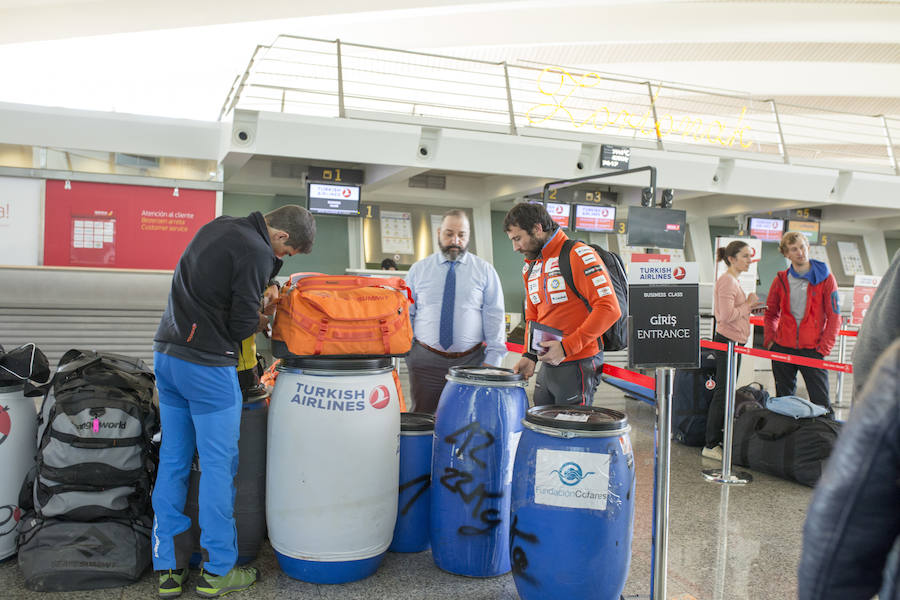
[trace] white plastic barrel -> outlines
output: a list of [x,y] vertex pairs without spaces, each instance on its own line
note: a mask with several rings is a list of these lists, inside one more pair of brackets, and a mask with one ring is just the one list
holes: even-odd
[[0,561],[16,554],[16,527],[21,515],[18,503],[19,492],[26,474],[35,462],[37,427],[37,413],[33,399],[24,397],[22,385],[14,386],[0,387]]
[[293,578],[315,583],[342,583],[367,577],[376,571],[392,539],[397,514],[399,474],[400,407],[390,359],[286,359],[278,376],[269,407],[266,499],[266,515],[270,542],[283,571]]

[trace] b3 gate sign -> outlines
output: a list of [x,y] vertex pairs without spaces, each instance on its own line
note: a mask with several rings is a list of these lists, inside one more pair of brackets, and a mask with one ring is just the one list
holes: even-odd
[[629,268],[629,367],[635,368],[675,367],[684,368],[699,368],[700,345],[698,283],[698,268],[696,263],[632,263]]

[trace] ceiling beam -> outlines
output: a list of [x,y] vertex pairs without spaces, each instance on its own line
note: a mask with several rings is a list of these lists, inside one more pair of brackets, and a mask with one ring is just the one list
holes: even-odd
[[387,165],[370,165],[365,168],[365,189],[368,194],[379,190],[385,187],[394,185],[400,183],[406,182],[413,177],[429,170],[427,167],[407,167]]

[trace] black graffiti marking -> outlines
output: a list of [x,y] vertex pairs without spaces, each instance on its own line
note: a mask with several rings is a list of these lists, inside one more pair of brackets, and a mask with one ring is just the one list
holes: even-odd
[[426,473],[399,486],[399,492],[401,495],[403,491],[417,484],[421,484],[421,487],[401,509],[401,515],[406,515],[413,505],[427,490],[430,486],[431,482],[430,473]]
[[515,546],[515,542],[517,537],[523,541],[533,544],[540,544],[539,539],[537,535],[524,532],[517,528],[518,520],[518,515],[513,517],[510,530],[510,543],[511,567],[514,575],[540,588],[540,584],[535,577],[526,573],[529,564],[526,551],[520,546]]
[[456,455],[460,457],[464,456],[467,447],[473,440],[477,434],[483,434],[488,440],[480,445],[473,446],[466,455],[482,468],[486,468],[486,463],[474,454],[476,451],[491,446],[495,441],[495,436],[486,430],[477,422],[473,422],[445,437],[444,441],[451,444],[457,444],[457,436],[465,432],[466,436],[465,441],[456,448]]
[[[498,517],[500,513],[497,509],[489,508],[481,510],[482,503],[486,499],[499,499],[503,497],[502,492],[498,493],[487,492],[483,482],[478,483],[477,487],[468,494],[461,487],[466,484],[472,483],[474,478],[471,473],[455,469],[451,467],[445,467],[444,475],[440,479],[440,483],[451,492],[459,495],[467,506],[474,500],[478,499],[473,508],[471,515],[489,526],[480,529],[469,525],[462,525],[457,531],[462,535],[470,536],[486,534],[502,522],[501,518],[490,518]],[[456,479],[453,486],[449,483]]]
[[499,518],[489,518],[499,516],[500,512],[496,509],[487,509],[482,511],[479,517],[482,523],[486,524],[489,526],[480,529],[476,527],[468,525],[463,525],[458,530],[458,534],[466,536],[475,536],[488,534],[490,530],[498,526],[503,520]]

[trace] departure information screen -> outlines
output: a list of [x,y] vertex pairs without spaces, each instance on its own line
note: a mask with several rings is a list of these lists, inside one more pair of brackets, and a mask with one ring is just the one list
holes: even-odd
[[616,207],[608,206],[576,205],[575,210],[575,230],[579,231],[594,232],[613,232],[615,228]]
[[349,215],[354,216],[359,215],[360,187],[330,184],[310,183],[308,187],[308,208],[310,212],[321,214]]

